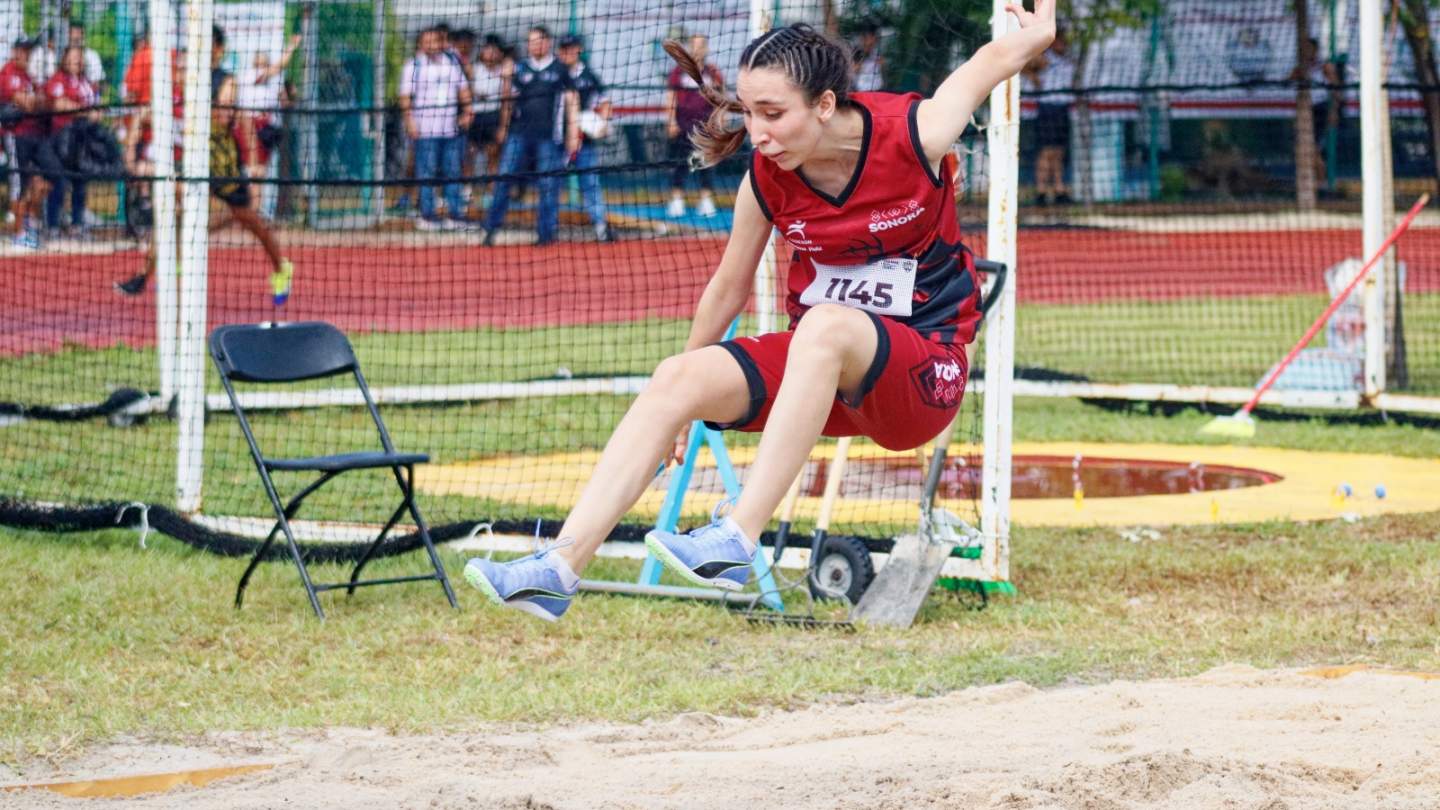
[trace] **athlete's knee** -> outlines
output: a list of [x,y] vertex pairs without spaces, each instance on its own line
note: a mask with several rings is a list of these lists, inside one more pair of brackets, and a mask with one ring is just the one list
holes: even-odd
[[870,318],[865,312],[852,308],[834,304],[820,304],[805,312],[796,328],[791,348],[799,347],[809,350],[844,350],[874,334],[875,329]]
[[657,366],[640,397],[650,406],[668,410],[689,411],[703,386],[703,371],[693,351],[667,357]]

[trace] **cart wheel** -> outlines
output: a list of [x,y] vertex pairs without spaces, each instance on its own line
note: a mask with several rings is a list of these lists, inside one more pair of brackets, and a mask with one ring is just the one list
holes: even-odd
[[874,578],[875,572],[869,550],[859,538],[843,536],[833,536],[825,539],[818,564],[814,564],[814,571],[809,583],[810,594],[817,599],[838,599],[843,597],[852,604],[857,603]]

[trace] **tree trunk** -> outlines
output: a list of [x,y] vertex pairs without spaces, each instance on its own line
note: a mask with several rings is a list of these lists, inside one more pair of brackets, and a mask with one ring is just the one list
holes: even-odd
[[1077,147],[1072,157],[1075,196],[1078,201],[1088,204],[1094,202],[1095,194],[1092,161],[1092,147],[1093,133],[1091,112],[1084,79],[1092,45],[1088,38],[1083,38],[1077,43],[1072,84],[1076,142]]
[[1437,66],[1433,40],[1430,34],[1426,0],[1403,0],[1404,11],[1399,16],[1403,31],[1413,57],[1416,80],[1425,88],[1421,91],[1422,104],[1429,137],[1432,167],[1436,181],[1440,185],[1440,71]]
[[1305,49],[1310,36],[1308,17],[1308,0],[1295,0],[1294,6],[1296,13],[1296,48],[1297,82],[1295,124],[1295,167],[1297,206],[1302,211],[1314,210],[1316,204],[1316,154],[1310,73],[1310,66],[1306,59]]

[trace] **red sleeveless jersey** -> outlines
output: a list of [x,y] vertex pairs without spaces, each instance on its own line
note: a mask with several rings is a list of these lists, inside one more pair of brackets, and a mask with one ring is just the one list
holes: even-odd
[[856,172],[837,198],[813,188],[799,171],[784,171],[758,153],[753,153],[750,172],[752,187],[763,212],[794,250],[786,304],[793,325],[807,308],[800,296],[816,277],[815,261],[827,265],[862,265],[886,258],[911,258],[917,261],[911,316],[894,318],[933,342],[967,344],[974,339],[979,319],[979,286],[972,255],[961,243],[954,188],[955,157],[947,154],[937,177],[924,154],[916,122],[919,94],[851,93],[865,125]]

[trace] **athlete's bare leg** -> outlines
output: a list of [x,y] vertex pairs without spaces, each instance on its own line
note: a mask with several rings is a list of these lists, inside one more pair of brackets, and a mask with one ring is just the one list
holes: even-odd
[[573,539],[573,544],[557,550],[577,574],[586,566],[626,511],[638,500],[652,480],[659,462],[670,454],[677,434],[694,419],[728,423],[742,418],[749,408],[749,390],[743,371],[729,352],[715,345],[667,358],[658,366],[645,390],[639,395],[613,433],[580,496],[557,537]]
[[880,341],[874,323],[864,311],[825,303],[807,311],[796,328],[785,366],[785,372],[743,490],[731,516],[750,539],[757,540],[821,435],[837,391],[847,396],[857,393],[873,362]]
[[273,270],[279,271],[283,260],[278,242],[257,211],[248,207],[233,206],[226,204],[231,216],[241,227],[256,237],[264,249],[272,265]]

